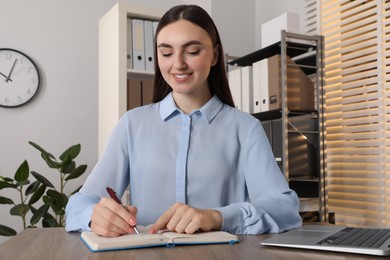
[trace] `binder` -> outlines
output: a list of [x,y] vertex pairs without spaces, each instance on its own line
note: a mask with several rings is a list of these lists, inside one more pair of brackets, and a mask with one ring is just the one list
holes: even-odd
[[253,96],[253,90],[252,92],[253,86],[253,75],[252,66],[246,66],[241,68],[241,79],[242,99],[242,111],[249,113],[253,113],[253,104],[252,100]]
[[[260,81],[260,88],[261,102],[260,106],[261,112],[269,111],[269,86],[270,88],[268,77],[268,59],[264,59],[259,62],[260,64],[260,69],[259,73]],[[278,88],[277,85],[276,88]]]
[[237,68],[237,69],[230,71],[228,75],[230,88],[235,106],[236,108],[241,110],[242,108],[241,86],[241,69]]
[[151,21],[145,20],[144,23],[144,34],[145,54],[145,65],[146,71],[154,72],[154,50],[153,45],[154,47],[153,36],[154,33],[153,28],[153,22]]
[[252,91],[253,95],[252,99],[253,113],[257,113],[261,112],[261,94],[260,89],[261,91],[260,78],[261,78],[260,73],[260,61],[259,61],[252,63],[252,78],[253,76],[252,83]]
[[141,70],[144,71],[146,67],[145,66],[145,53],[144,32],[144,21],[139,19],[132,19],[132,25],[133,53],[133,69],[137,70]]
[[133,67],[132,50],[132,20],[133,19],[129,18],[127,20],[127,69],[132,69]]

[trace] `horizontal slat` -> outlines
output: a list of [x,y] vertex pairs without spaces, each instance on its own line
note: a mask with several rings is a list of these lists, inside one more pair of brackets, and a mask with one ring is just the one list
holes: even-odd
[[383,185],[382,181],[384,181],[384,177],[379,183],[378,179],[366,178],[350,178],[346,176],[342,176],[344,177],[329,177],[327,181],[328,186],[333,185],[358,185],[362,186],[379,187],[383,187]]
[[[354,81],[348,82],[343,82],[342,85],[344,90],[358,88],[356,87],[367,86],[378,83],[377,82],[377,78],[376,77],[373,77],[369,78],[365,78]],[[332,90],[330,88],[326,87],[327,92]],[[367,89],[362,89],[363,93],[367,92]]]
[[[344,162],[340,163],[335,162],[330,165],[328,165],[328,171],[336,170],[340,171],[341,170],[371,170],[371,171],[375,170],[378,171],[372,174],[372,178],[379,178],[383,175],[379,172],[383,169],[383,165],[379,164],[371,163],[373,164],[361,163],[357,163],[349,164]],[[358,175],[358,172],[356,176],[361,177],[361,175]],[[329,174],[331,174],[330,171]]]
[[376,72],[377,74],[377,65],[378,65],[377,61],[370,61],[372,62],[367,61],[366,63],[356,63],[355,66],[347,66],[343,64],[342,67],[343,67],[342,71],[342,75],[353,75],[357,73],[370,71],[375,74]]
[[365,71],[360,73],[348,75],[343,76],[342,79],[343,82],[353,81],[370,77],[375,76],[379,75],[378,74],[377,70],[371,70],[369,71]]
[[347,141],[351,142],[354,140],[367,140],[367,138],[375,138],[379,139],[380,138],[379,133],[368,133],[364,132],[362,133],[358,133],[340,134],[328,134],[327,137],[327,141],[331,142],[332,141]]
[[354,17],[348,21],[343,19],[341,19],[340,30],[341,35],[345,38],[357,37],[357,36],[365,34],[371,31],[371,30],[375,30],[378,27],[376,19],[377,19],[375,15],[369,14],[362,14],[362,16],[371,15],[361,20],[356,20],[356,17]]
[[373,31],[360,35],[356,37],[344,39],[342,35],[341,36],[342,39],[341,46],[342,47],[350,46],[358,41],[369,41],[373,39],[376,39],[377,35],[377,33],[376,31]]
[[370,78],[371,82],[367,79],[362,82],[360,80],[358,81],[352,82],[349,84],[343,84],[343,87],[342,96],[363,95],[361,94],[365,95],[367,93],[378,92],[378,85],[372,85],[368,83],[377,83],[375,82],[378,81],[374,78]]
[[361,12],[372,14],[377,9],[373,8],[376,6],[376,1],[356,0],[354,1],[344,1],[348,4],[342,5],[341,6],[341,16],[342,18],[351,17]]
[[330,141],[326,143],[326,147],[329,149],[332,149],[332,154],[337,154],[337,152],[335,149],[355,148],[368,147],[378,147],[383,146],[383,139],[377,138],[379,139],[370,140],[370,142],[368,142],[365,140],[356,140],[352,142],[345,142],[338,140],[334,141]]
[[334,169],[330,168],[328,169],[329,173],[328,176],[330,179],[333,178],[341,178],[345,177],[350,178],[357,178],[359,179],[364,178],[368,179],[375,180],[383,178],[384,174],[383,171],[378,171],[374,169],[362,170],[364,169],[338,169],[336,172]]
[[[356,64],[362,64],[366,65],[367,63],[371,64],[376,67],[378,65],[377,62],[377,51],[373,52],[370,51],[366,49],[365,49],[358,51],[354,51],[354,55],[345,55],[341,56],[342,60],[341,68],[346,68],[354,66],[356,66]],[[375,49],[377,48],[372,48]]]
[[[378,100],[373,100],[378,98],[378,96],[375,92],[373,93],[366,93],[362,92],[366,95],[358,95],[346,97],[340,97],[326,100],[326,102],[327,106],[338,105],[342,105],[346,106],[346,109],[344,110],[344,107],[343,109],[345,112],[348,108],[348,107],[352,107],[349,109],[350,110],[355,108],[351,106],[353,105],[351,104],[355,104],[356,107],[373,107],[378,106]],[[366,104],[357,104],[355,103],[360,103],[358,102],[366,102]],[[350,106],[347,106],[349,104]],[[326,110],[329,111],[331,110]]]
[[[328,162],[350,162],[357,163],[361,162],[370,163],[376,163],[381,162],[384,160],[376,155],[383,155],[384,153],[380,146],[374,147],[376,146],[370,146],[370,141],[362,142],[357,142],[347,139],[345,140],[352,143],[347,147],[336,148],[331,144],[334,143],[330,140],[327,144],[332,149],[332,153],[328,153],[329,159],[328,157]],[[358,145],[363,143],[368,148],[363,148],[362,145]],[[347,152],[349,156],[346,156]],[[337,155],[339,157],[333,157]],[[359,143],[357,144],[355,146],[355,143]],[[383,140],[382,143],[383,146]]]
[[340,119],[334,120],[326,120],[327,127],[343,125],[345,126],[349,124],[350,125],[355,126],[353,125],[364,124],[368,124],[377,123],[381,119],[377,117],[370,117],[368,118],[363,119],[347,120],[342,120],[345,121],[349,121],[347,122],[341,122],[341,120]]
[[[342,51],[347,53],[355,50],[364,49],[371,47],[377,50],[377,45],[378,41],[376,37],[375,38],[371,38],[367,40],[363,41],[358,41],[346,46],[342,46]],[[341,46],[341,43],[340,44]]]
[[[332,184],[334,185],[329,185],[328,192],[338,199],[346,199],[359,202],[357,204],[369,202],[373,205],[382,205],[384,202],[378,203],[378,196],[381,196],[383,192],[383,187],[375,186],[367,186],[363,185],[359,186],[355,185],[336,185]],[[342,192],[348,189],[348,192]]]
[[[383,210],[384,204],[385,203],[378,203],[380,202],[374,203],[365,201],[361,201],[357,200],[358,199],[353,197],[355,196],[349,196],[346,198],[336,198],[332,200],[332,205],[334,206],[338,206],[340,207],[346,204],[350,210],[350,215],[353,211],[353,209],[360,211],[364,206],[364,212],[375,211],[379,211]],[[329,196],[332,196],[333,194],[330,193]],[[337,193],[334,196],[340,195]],[[372,215],[376,213],[372,212]]]
[[[347,134],[351,133],[371,131],[375,131],[377,132],[382,130],[383,126],[383,124],[363,124],[365,125],[360,125],[350,126],[347,128],[340,125],[337,125],[333,127],[327,126],[326,131],[327,131],[327,135],[336,134],[343,134],[347,133]],[[348,146],[347,142],[343,144],[346,146]]]

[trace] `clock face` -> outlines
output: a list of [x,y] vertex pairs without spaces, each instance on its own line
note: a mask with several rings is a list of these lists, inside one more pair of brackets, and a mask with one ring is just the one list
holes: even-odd
[[39,72],[36,65],[34,63],[28,56],[19,51],[11,49],[0,49],[0,107],[17,107],[23,105],[32,100],[37,93],[39,88],[40,80]]

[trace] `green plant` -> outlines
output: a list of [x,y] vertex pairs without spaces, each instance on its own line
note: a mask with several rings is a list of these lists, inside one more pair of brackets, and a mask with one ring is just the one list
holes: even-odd
[[[11,188],[17,191],[20,195],[21,204],[17,204],[9,198],[0,196],[0,204],[11,204],[15,205],[10,210],[11,215],[21,217],[23,222],[23,229],[30,227],[34,227],[42,218],[42,227],[60,227],[65,226],[65,210],[68,200],[68,195],[64,194],[64,189],[68,181],[78,178],[86,171],[88,165],[83,165],[77,166],[74,160],[79,154],[81,149],[80,144],[74,145],[65,150],[58,159],[53,155],[32,141],[28,143],[41,152],[41,156],[50,169],[55,169],[59,174],[59,184],[58,188],[42,175],[32,170],[31,173],[36,180],[33,182],[29,181],[30,172],[28,163],[25,161],[21,164],[14,175],[14,179],[0,176],[0,190],[7,188]],[[16,231],[9,227],[0,224],[0,235],[5,236],[11,236],[16,234]],[[32,215],[29,226],[27,226],[26,215],[31,211]],[[39,208],[33,206],[38,202],[42,202]],[[78,191],[81,187],[69,194],[69,196]]]
[[[25,160],[18,168],[14,175],[14,179],[0,176],[0,189],[11,188],[15,190],[19,193],[20,199],[20,204],[16,204],[12,199],[6,197],[0,196],[0,204],[9,204],[14,205],[10,210],[10,214],[14,216],[18,216],[22,218],[23,226],[24,230],[27,226],[26,219],[27,214],[30,210],[31,205],[37,201],[38,192],[33,198],[34,191],[35,193],[40,183],[37,181],[31,184],[29,180],[29,166],[27,161]],[[16,235],[17,232],[13,229],[4,225],[0,225],[0,235],[5,236],[11,236]],[[30,222],[31,226],[33,226],[36,224],[32,218]],[[24,192],[25,185],[29,185],[25,191]]]

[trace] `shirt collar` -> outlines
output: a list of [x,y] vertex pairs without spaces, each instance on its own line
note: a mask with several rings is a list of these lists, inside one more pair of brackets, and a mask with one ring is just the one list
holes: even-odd
[[[205,105],[198,110],[194,111],[190,114],[193,114],[199,111],[208,123],[210,123],[215,117],[222,108],[223,104],[222,102],[215,94]],[[180,109],[177,107],[174,101],[172,94],[172,92],[170,92],[160,103],[160,115],[162,119],[162,120],[166,121],[167,120],[172,116],[177,115],[175,114],[181,113]]]
[[203,106],[199,110],[207,121],[209,123],[213,120],[220,110],[222,109],[223,105],[222,101],[215,95]]

